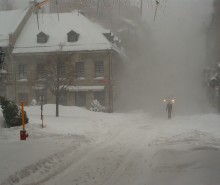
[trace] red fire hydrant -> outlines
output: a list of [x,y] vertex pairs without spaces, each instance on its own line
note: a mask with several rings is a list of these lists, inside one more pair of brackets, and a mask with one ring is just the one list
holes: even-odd
[[26,134],[26,130],[21,130],[20,133],[20,140],[27,140],[25,139],[29,136],[27,132]]

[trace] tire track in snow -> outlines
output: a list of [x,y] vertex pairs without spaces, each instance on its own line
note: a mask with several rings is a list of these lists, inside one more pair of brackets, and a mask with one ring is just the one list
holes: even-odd
[[[66,169],[68,169],[70,166],[87,157],[89,151],[93,151],[92,147],[92,143],[84,136],[78,136],[83,138],[79,139],[78,143],[74,143],[73,146],[69,147],[62,151],[54,154],[43,159],[39,160],[39,161],[24,168],[18,171],[11,175],[1,183],[0,184],[1,185],[34,185],[43,184],[50,179],[53,178]],[[110,135],[109,133],[107,138],[106,138],[99,143],[98,146],[102,146],[106,144],[106,139],[108,140],[107,143],[109,142],[108,137],[114,138],[112,142],[113,142],[118,139],[115,139],[125,132],[124,127],[120,127],[120,129],[113,132],[112,131],[114,130],[110,130]],[[65,137],[61,138],[65,141]],[[84,143],[82,147],[81,143]]]
[[[103,185],[108,185],[117,184],[122,175],[130,168],[130,166],[134,159],[135,159],[141,156],[141,151],[143,147],[146,147],[146,143],[140,142],[143,141],[144,141],[144,136],[141,136],[138,141],[136,146],[128,153],[123,162],[111,176],[107,180]],[[145,158],[151,158],[152,148],[150,153],[150,150]],[[150,165],[148,161],[149,160],[145,160],[144,162],[146,166]]]
[[122,132],[117,138],[114,138],[114,140],[96,147],[86,156],[76,163],[71,166],[62,173],[45,183],[45,184],[49,185],[62,184],[69,185],[67,184],[76,185],[102,185],[109,181],[109,176],[111,177],[116,176],[117,172],[119,171],[131,161],[134,155],[139,155],[138,150],[143,146],[142,142],[146,136],[146,130],[139,130],[140,125],[133,127],[131,127]]
[[56,173],[58,173],[63,169],[68,167],[68,163],[66,159],[69,159],[74,152],[79,148],[83,148],[84,145],[89,142],[84,136],[77,136],[77,141],[75,141],[73,145],[59,152],[42,159],[35,163],[28,166],[27,166],[19,171],[18,171],[11,175],[5,180],[0,184],[1,185],[26,185],[30,184],[31,185],[38,184],[38,180],[42,181],[42,179],[47,179],[51,176],[52,176]]

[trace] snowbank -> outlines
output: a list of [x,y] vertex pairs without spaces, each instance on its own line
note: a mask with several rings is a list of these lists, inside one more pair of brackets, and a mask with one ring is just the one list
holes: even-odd
[[20,141],[19,138],[20,127],[8,128],[0,128],[0,159],[1,163],[0,172],[0,185],[44,184],[51,185],[58,184],[73,185],[71,184],[90,185],[104,184],[107,185],[126,185],[143,184],[156,185],[160,184],[167,185],[173,184],[184,185],[186,184],[193,185],[209,184],[216,185],[220,182],[220,178],[218,174],[220,170],[219,155],[220,157],[220,116],[215,114],[174,117],[171,121],[165,118],[153,118],[143,112],[136,112],[123,114],[115,113],[112,114],[88,111],[82,108],[74,107],[60,106],[60,117],[55,118],[55,105],[44,105],[44,128],[41,127],[40,112],[40,106],[24,107],[30,119],[30,123],[25,127],[30,136],[26,141]]

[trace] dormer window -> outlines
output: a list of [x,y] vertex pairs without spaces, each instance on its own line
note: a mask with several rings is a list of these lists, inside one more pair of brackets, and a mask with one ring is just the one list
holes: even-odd
[[47,43],[49,37],[50,36],[42,32],[41,31],[38,35],[37,33],[37,43]]
[[70,42],[74,42],[78,41],[79,35],[79,34],[72,30],[68,33],[67,34],[67,41]]
[[103,34],[107,39],[109,42],[113,42],[114,36],[114,34],[110,31],[111,32],[103,33]]

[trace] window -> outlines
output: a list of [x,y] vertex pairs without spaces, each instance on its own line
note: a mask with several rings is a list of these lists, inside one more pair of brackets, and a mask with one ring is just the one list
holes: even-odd
[[47,43],[49,36],[49,35],[44,34],[46,33],[40,32],[41,33],[37,34],[37,43]]
[[59,104],[62,105],[67,105],[67,93],[66,92],[62,92],[59,99]]
[[7,66],[6,62],[4,62],[0,64],[0,69],[5,70],[7,70]]
[[67,41],[70,42],[74,42],[78,41],[79,35],[79,34],[72,30],[68,33],[67,34]]
[[103,61],[96,61],[95,64],[95,77],[103,77],[104,75],[104,65]]
[[61,76],[65,74],[66,70],[66,66],[64,62],[58,62],[58,66],[59,70]]
[[105,91],[98,91],[94,92],[94,99],[99,101],[99,103],[103,106],[105,106]]
[[27,74],[28,68],[27,70],[27,65],[19,65],[19,79],[27,79]]
[[68,42],[72,42],[77,41],[77,39],[76,35],[69,35],[68,40]]
[[77,62],[75,68],[76,66],[76,76],[77,78],[84,77],[85,73],[84,75],[84,62]]
[[85,92],[76,92],[75,95],[75,102],[76,106],[82,107],[86,105],[86,99]]
[[38,43],[46,43],[46,38],[42,36],[40,37],[38,37],[37,42]]
[[44,66],[45,68],[44,64],[38,64],[37,67],[37,79],[44,79],[46,75],[45,73],[45,69]]

